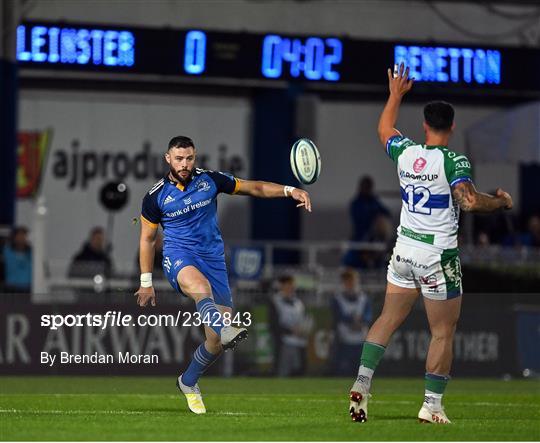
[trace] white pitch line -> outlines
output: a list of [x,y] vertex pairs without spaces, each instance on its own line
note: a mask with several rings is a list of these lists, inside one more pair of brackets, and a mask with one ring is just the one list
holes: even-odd
[[[499,407],[503,406],[514,407],[519,407],[540,408],[540,405],[521,403],[507,403],[485,402],[453,402],[451,401],[447,403],[451,406],[455,405],[458,406],[484,406]],[[394,404],[414,404],[421,405],[421,400],[417,401],[400,401],[378,400],[373,400],[369,403]]]
[[[18,396],[27,396],[66,397],[93,396],[108,396],[122,397],[153,398],[157,397],[161,398],[176,399],[180,398],[179,395],[147,394],[90,394],[86,393],[76,394],[30,394],[11,394]],[[303,398],[274,398],[273,396],[254,394],[244,394],[244,400],[262,401],[266,400],[270,401],[295,402],[308,402],[325,403],[336,402],[336,399],[330,398],[313,398],[309,399]],[[477,406],[508,407],[520,407],[531,408],[540,407],[539,405],[524,403],[516,403],[488,402],[484,401],[476,402],[453,402],[450,400],[451,405],[467,406],[472,405]],[[420,404],[420,400],[416,401],[398,400],[379,400],[373,399],[369,403],[392,404],[401,404],[405,405],[412,404]],[[208,397],[211,398],[220,396],[220,394],[209,394]],[[232,394],[222,394],[226,397]]]
[[87,414],[89,415],[102,414],[111,415],[109,414],[124,415],[140,415],[146,413],[141,411],[133,411],[111,410],[36,410],[14,409],[0,409],[0,413],[13,413],[36,414],[45,414],[68,415],[75,415]]
[[484,402],[455,402],[450,404],[454,405],[467,406],[467,405],[482,406],[505,407],[507,406],[512,407],[521,407],[540,408],[540,405],[521,403],[504,403]]
[[[13,409],[0,409],[0,413],[24,414],[45,415],[49,414],[56,415],[98,415],[104,414],[111,415],[109,414],[122,415],[136,415],[147,414],[149,411],[133,411],[111,410],[107,411],[93,410],[35,410]],[[252,412],[235,412],[218,411],[209,413],[209,415],[236,416],[287,416],[290,414],[268,413],[264,413],[260,412],[256,413]],[[176,413],[177,411],[172,410],[171,413]]]
[[216,415],[235,416],[240,416],[257,415],[244,412],[211,412],[211,415]]
[[[519,407],[540,408],[540,405],[521,403],[511,403],[489,402],[454,402],[450,401],[448,405],[471,406],[486,406],[499,407],[504,406],[515,407]],[[417,401],[397,400],[370,400],[370,404],[389,404],[408,405],[417,404],[421,407],[422,399]],[[296,402],[307,402],[311,403],[314,402],[335,403],[337,399],[304,399],[300,398],[292,399],[276,399],[272,398],[271,401]],[[264,396],[256,398],[259,401],[264,400]]]
[[[42,410],[20,409],[0,409],[0,413],[6,414],[11,413],[42,414],[74,414],[106,414],[129,415],[138,415],[146,413],[142,411],[110,410]],[[539,409],[539,405],[523,403],[478,402],[450,402],[450,406],[471,406],[494,407],[530,408]],[[372,400],[371,404],[420,405],[421,401],[391,400]],[[278,399],[284,401],[304,402],[311,403],[315,402],[320,403],[334,403],[343,401],[332,399]],[[258,415],[257,413],[215,411],[212,415],[235,415],[239,416]],[[178,396],[168,394],[167,398],[177,399]],[[256,398],[257,401],[264,400],[264,396]],[[127,396],[139,396],[135,394],[124,394]],[[80,394],[68,394],[72,397]],[[140,397],[147,397],[145,394]],[[58,394],[59,397],[64,394]],[[276,401],[275,397],[272,401]],[[261,415],[269,415],[266,413]]]
[[113,393],[64,393],[60,394],[56,393],[52,393],[48,394],[44,393],[11,393],[7,394],[3,393],[0,395],[0,399],[4,396],[30,396],[53,397],[70,397],[93,396],[104,396],[127,397],[150,398],[178,398],[180,395],[162,394],[133,394],[121,393],[117,394]]
[[[10,414],[59,415],[138,415],[147,414],[149,411],[115,410],[50,410],[4,409],[0,409],[0,414]],[[539,408],[535,405],[516,403],[499,403],[479,402],[461,403],[453,403],[453,405],[465,405],[484,406],[499,407],[503,406],[510,407],[516,407]],[[210,415],[235,416],[281,416],[289,414],[253,412],[238,412],[217,411],[209,413]],[[380,400],[372,403],[389,404],[416,404],[419,402],[407,401],[392,401]],[[170,413],[176,413],[176,410],[171,410]]]

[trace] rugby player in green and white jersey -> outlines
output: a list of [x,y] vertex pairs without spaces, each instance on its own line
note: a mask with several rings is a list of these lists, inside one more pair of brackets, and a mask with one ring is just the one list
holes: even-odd
[[425,143],[421,144],[407,138],[394,128],[402,98],[412,88],[413,80],[409,78],[409,70],[402,65],[392,73],[388,70],[390,95],[379,121],[378,132],[380,140],[392,160],[396,163],[403,200],[397,241],[388,267],[386,295],[382,312],[369,331],[363,348],[358,376],[351,390],[349,412],[354,421],[363,422],[367,420],[367,408],[372,376],[394,332],[406,318],[418,297],[422,293],[432,336],[426,362],[424,401],[418,415],[420,422],[437,423],[450,423],[442,406],[442,397],[449,378],[452,359],[453,338],[460,312],[462,290],[460,265],[457,246],[459,210],[475,212],[491,212],[502,208],[511,209],[513,204],[509,194],[498,188],[494,196],[477,192],[472,182],[470,163],[465,156],[447,148],[454,126],[454,111],[450,103],[434,102],[425,105],[424,112]]

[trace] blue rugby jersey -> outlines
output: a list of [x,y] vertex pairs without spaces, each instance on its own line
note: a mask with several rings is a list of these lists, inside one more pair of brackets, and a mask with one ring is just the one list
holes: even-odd
[[205,257],[222,257],[224,253],[223,240],[218,226],[217,213],[217,195],[221,192],[233,195],[238,189],[238,180],[230,174],[196,168],[191,181],[185,187],[165,177],[155,184],[145,196],[142,204],[141,221],[155,227],[160,223],[163,227],[164,241],[164,255],[181,252],[186,252]]

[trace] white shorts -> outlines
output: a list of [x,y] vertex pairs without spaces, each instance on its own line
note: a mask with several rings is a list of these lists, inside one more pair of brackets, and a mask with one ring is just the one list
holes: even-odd
[[445,300],[458,297],[462,294],[461,269],[457,248],[445,250],[441,253],[399,242],[395,246],[388,266],[387,281],[397,286],[405,288],[420,288],[424,297],[435,300]]

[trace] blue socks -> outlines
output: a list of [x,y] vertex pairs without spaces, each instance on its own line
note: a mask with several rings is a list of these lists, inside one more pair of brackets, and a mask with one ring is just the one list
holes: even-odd
[[196,350],[190,363],[188,367],[182,376],[182,383],[188,386],[194,386],[204,371],[218,358],[220,354],[212,354],[208,351],[206,349],[203,342]]
[[[188,367],[182,376],[182,383],[188,386],[194,386],[204,371],[218,358],[220,354],[212,354],[206,349],[203,342],[196,350]],[[210,296],[199,301],[196,305],[197,310],[200,314],[201,320],[205,326],[209,326],[219,336],[223,326],[220,312]]]
[[221,318],[221,313],[217,308],[212,298],[208,297],[201,300],[196,304],[197,310],[201,316],[201,322],[206,326],[208,326],[214,330],[219,337],[220,333],[223,326]]

